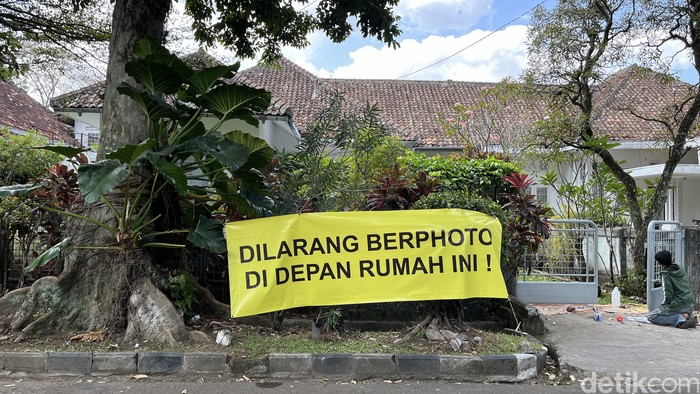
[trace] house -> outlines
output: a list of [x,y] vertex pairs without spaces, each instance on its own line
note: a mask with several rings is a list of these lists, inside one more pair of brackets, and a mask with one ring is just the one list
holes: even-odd
[[[98,143],[105,86],[105,82],[99,82],[51,99],[51,106],[55,112],[68,117],[74,121],[76,139],[85,147]],[[292,119],[291,108],[281,103],[273,97],[272,103],[264,114],[256,114],[260,122],[259,127],[255,127],[243,121],[237,120],[231,120],[224,123],[223,129],[239,129],[267,141],[270,146],[279,149],[293,150],[300,140],[301,136]],[[201,49],[197,52],[183,56],[182,60],[195,70],[220,65],[219,61]],[[211,116],[205,116],[202,121],[207,128],[217,123],[217,119]]]
[[47,138],[47,142],[53,144],[62,144],[75,145],[76,141],[73,137],[73,129],[67,124],[59,121],[57,114],[51,112],[29,96],[25,92],[9,82],[0,81],[0,127],[9,129],[12,133],[25,135],[30,132],[35,132]]
[[[318,78],[287,59],[282,58],[278,69],[256,66],[239,72],[236,79],[240,82],[272,92],[273,104],[265,113],[258,115],[259,125],[246,131],[265,140],[277,150],[293,151],[307,125],[328,105],[335,91],[342,92],[348,108],[364,106],[366,102],[378,104],[381,118],[392,134],[401,139],[412,150],[429,154],[446,154],[462,151],[464,143],[458,136],[445,134],[438,119],[438,113],[448,113],[457,102],[469,108],[476,104],[481,92],[495,84],[477,82],[340,79]],[[645,180],[653,180],[660,175],[668,148],[662,124],[641,119],[657,117],[689,92],[690,85],[636,66],[629,66],[606,79],[595,91],[594,128],[610,135],[610,142],[620,144],[611,152],[637,180],[640,187],[645,187]],[[692,225],[694,219],[700,219],[700,205],[695,203],[694,196],[700,194],[700,165],[698,161],[698,139],[688,142],[689,151],[679,165],[672,182],[664,219],[680,221],[683,225]],[[94,85],[56,98],[51,102],[54,110],[75,120],[77,130],[81,130],[82,124],[93,127],[92,132],[99,130],[99,114],[103,92],[98,85]],[[506,120],[503,125],[525,134],[535,121],[542,119],[546,115],[544,103],[534,103],[516,99],[498,114]],[[547,187],[541,186],[533,191],[541,201],[557,204],[555,193]],[[538,163],[530,163],[526,170],[534,175],[543,174],[547,170]],[[574,168],[563,168],[562,176],[572,173]]]

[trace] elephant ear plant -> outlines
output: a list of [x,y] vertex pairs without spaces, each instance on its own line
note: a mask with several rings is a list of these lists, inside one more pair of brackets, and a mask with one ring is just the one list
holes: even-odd
[[[240,130],[246,123],[258,127],[255,115],[267,110],[272,96],[266,91],[235,83],[234,79],[239,63],[194,70],[158,43],[149,39],[142,39],[135,45],[133,60],[126,65],[126,71],[139,85],[122,84],[117,90],[134,100],[146,115],[149,138],[139,143],[122,146],[106,154],[105,159],[93,164],[83,164],[77,169],[80,192],[87,204],[102,202],[112,213],[114,220],[106,223],[76,213],[62,212],[67,215],[89,221],[112,233],[115,245],[78,245],[82,247],[109,249],[156,248],[184,248],[187,242],[215,253],[226,251],[222,223],[215,218],[226,214],[247,217],[264,216],[270,212],[272,200],[266,196],[260,169],[267,168],[275,152],[264,141]],[[73,147],[47,147],[69,157],[79,152]]]

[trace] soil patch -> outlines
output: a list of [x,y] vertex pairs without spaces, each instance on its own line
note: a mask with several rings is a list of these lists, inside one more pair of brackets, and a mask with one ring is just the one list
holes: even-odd
[[[203,332],[210,340],[205,343],[183,343],[175,347],[169,347],[161,344],[145,342],[122,342],[121,336],[102,331],[94,332],[70,333],[15,342],[17,334],[0,335],[0,352],[47,352],[51,351],[92,352],[156,351],[197,352],[224,352],[236,358],[258,358],[270,353],[289,353],[293,352],[318,353],[323,352],[346,353],[381,353],[469,355],[510,353],[517,352],[523,344],[524,337],[469,328],[469,337],[480,337],[481,344],[454,351],[447,342],[430,340],[424,335],[419,335],[406,342],[395,344],[396,340],[405,335],[406,330],[373,331],[347,330],[323,333],[322,340],[313,340],[311,333],[311,319],[308,320],[308,327],[293,325],[285,325],[281,331],[274,331],[267,326],[244,324],[231,319],[200,319],[195,322],[190,321],[188,325],[193,329]],[[216,336],[223,330],[227,330],[231,336],[231,346],[223,346],[216,343]]]

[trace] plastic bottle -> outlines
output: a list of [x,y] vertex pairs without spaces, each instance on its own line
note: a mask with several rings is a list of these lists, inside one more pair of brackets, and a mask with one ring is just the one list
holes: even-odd
[[617,308],[618,306],[619,308],[621,303],[620,298],[620,292],[618,288],[619,287],[615,287],[612,292],[612,306]]

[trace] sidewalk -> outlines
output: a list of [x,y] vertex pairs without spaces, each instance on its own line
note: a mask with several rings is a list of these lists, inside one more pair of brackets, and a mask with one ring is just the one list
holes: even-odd
[[[686,330],[641,323],[626,320],[626,316],[639,314],[617,310],[613,313],[602,312],[602,322],[595,322],[591,308],[579,307],[575,313],[541,313],[547,332],[542,338],[544,343],[551,346],[557,352],[562,369],[567,370],[579,377],[585,377],[594,372],[598,375],[613,377],[617,374],[626,375],[636,374],[637,379],[664,378],[700,378],[700,357],[696,357],[696,347],[700,340],[700,329],[690,329]],[[624,320],[620,323],[616,321],[616,316],[622,316]]]
[[17,376],[28,374],[73,375],[96,375],[209,374],[232,374],[253,377],[306,378],[338,378],[359,379],[380,378],[384,379],[441,378],[481,382],[519,382],[535,377],[544,365],[547,349],[542,348],[537,354],[523,354],[483,356],[454,356],[383,354],[271,354],[261,362],[233,358],[224,353],[134,352],[0,352],[0,375]]

